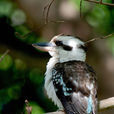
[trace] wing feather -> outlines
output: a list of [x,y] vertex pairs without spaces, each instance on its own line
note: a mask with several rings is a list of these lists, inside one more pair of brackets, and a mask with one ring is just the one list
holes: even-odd
[[96,96],[97,92],[97,88],[96,84],[95,73],[93,69],[89,66],[83,62],[77,61],[71,61],[69,62],[59,63],[55,65],[54,69],[52,71],[53,82],[54,86],[57,91],[56,92],[57,96],[60,100],[63,106],[66,113],[67,114],[96,114],[97,100]]

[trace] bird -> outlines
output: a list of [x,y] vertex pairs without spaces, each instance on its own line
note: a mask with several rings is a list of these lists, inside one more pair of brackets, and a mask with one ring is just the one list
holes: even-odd
[[78,37],[76,37],[68,35],[57,35],[56,37],[55,35],[49,43],[36,43],[32,44],[34,47],[40,50],[48,52],[51,56],[51,57],[46,67],[47,69],[45,75],[45,83],[44,85],[47,92],[48,97],[58,106],[59,110],[64,110],[66,114],[96,114],[97,112],[97,86],[96,73],[91,66],[86,63],[86,54],[87,48],[84,42]]

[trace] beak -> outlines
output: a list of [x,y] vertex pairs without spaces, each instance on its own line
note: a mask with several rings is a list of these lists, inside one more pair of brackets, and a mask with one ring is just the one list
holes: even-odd
[[54,46],[53,47],[52,43],[36,43],[32,44],[32,46],[42,51],[49,52],[47,51],[51,51]]

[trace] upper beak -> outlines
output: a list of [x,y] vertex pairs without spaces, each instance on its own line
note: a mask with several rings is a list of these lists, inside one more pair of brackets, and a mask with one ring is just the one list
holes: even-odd
[[32,46],[42,51],[47,51],[45,52],[51,51],[53,47],[52,43],[35,43],[33,44],[32,45]]

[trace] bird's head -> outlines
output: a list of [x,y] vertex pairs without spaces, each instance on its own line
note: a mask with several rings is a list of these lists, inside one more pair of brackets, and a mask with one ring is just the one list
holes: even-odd
[[34,47],[40,50],[44,51],[48,51],[51,56],[57,58],[59,58],[57,59],[61,62],[64,62],[74,60],[85,61],[86,57],[86,48],[83,41],[82,41],[78,38],[71,36],[58,35],[58,36],[53,37],[51,41],[48,43],[37,43],[33,44]]

